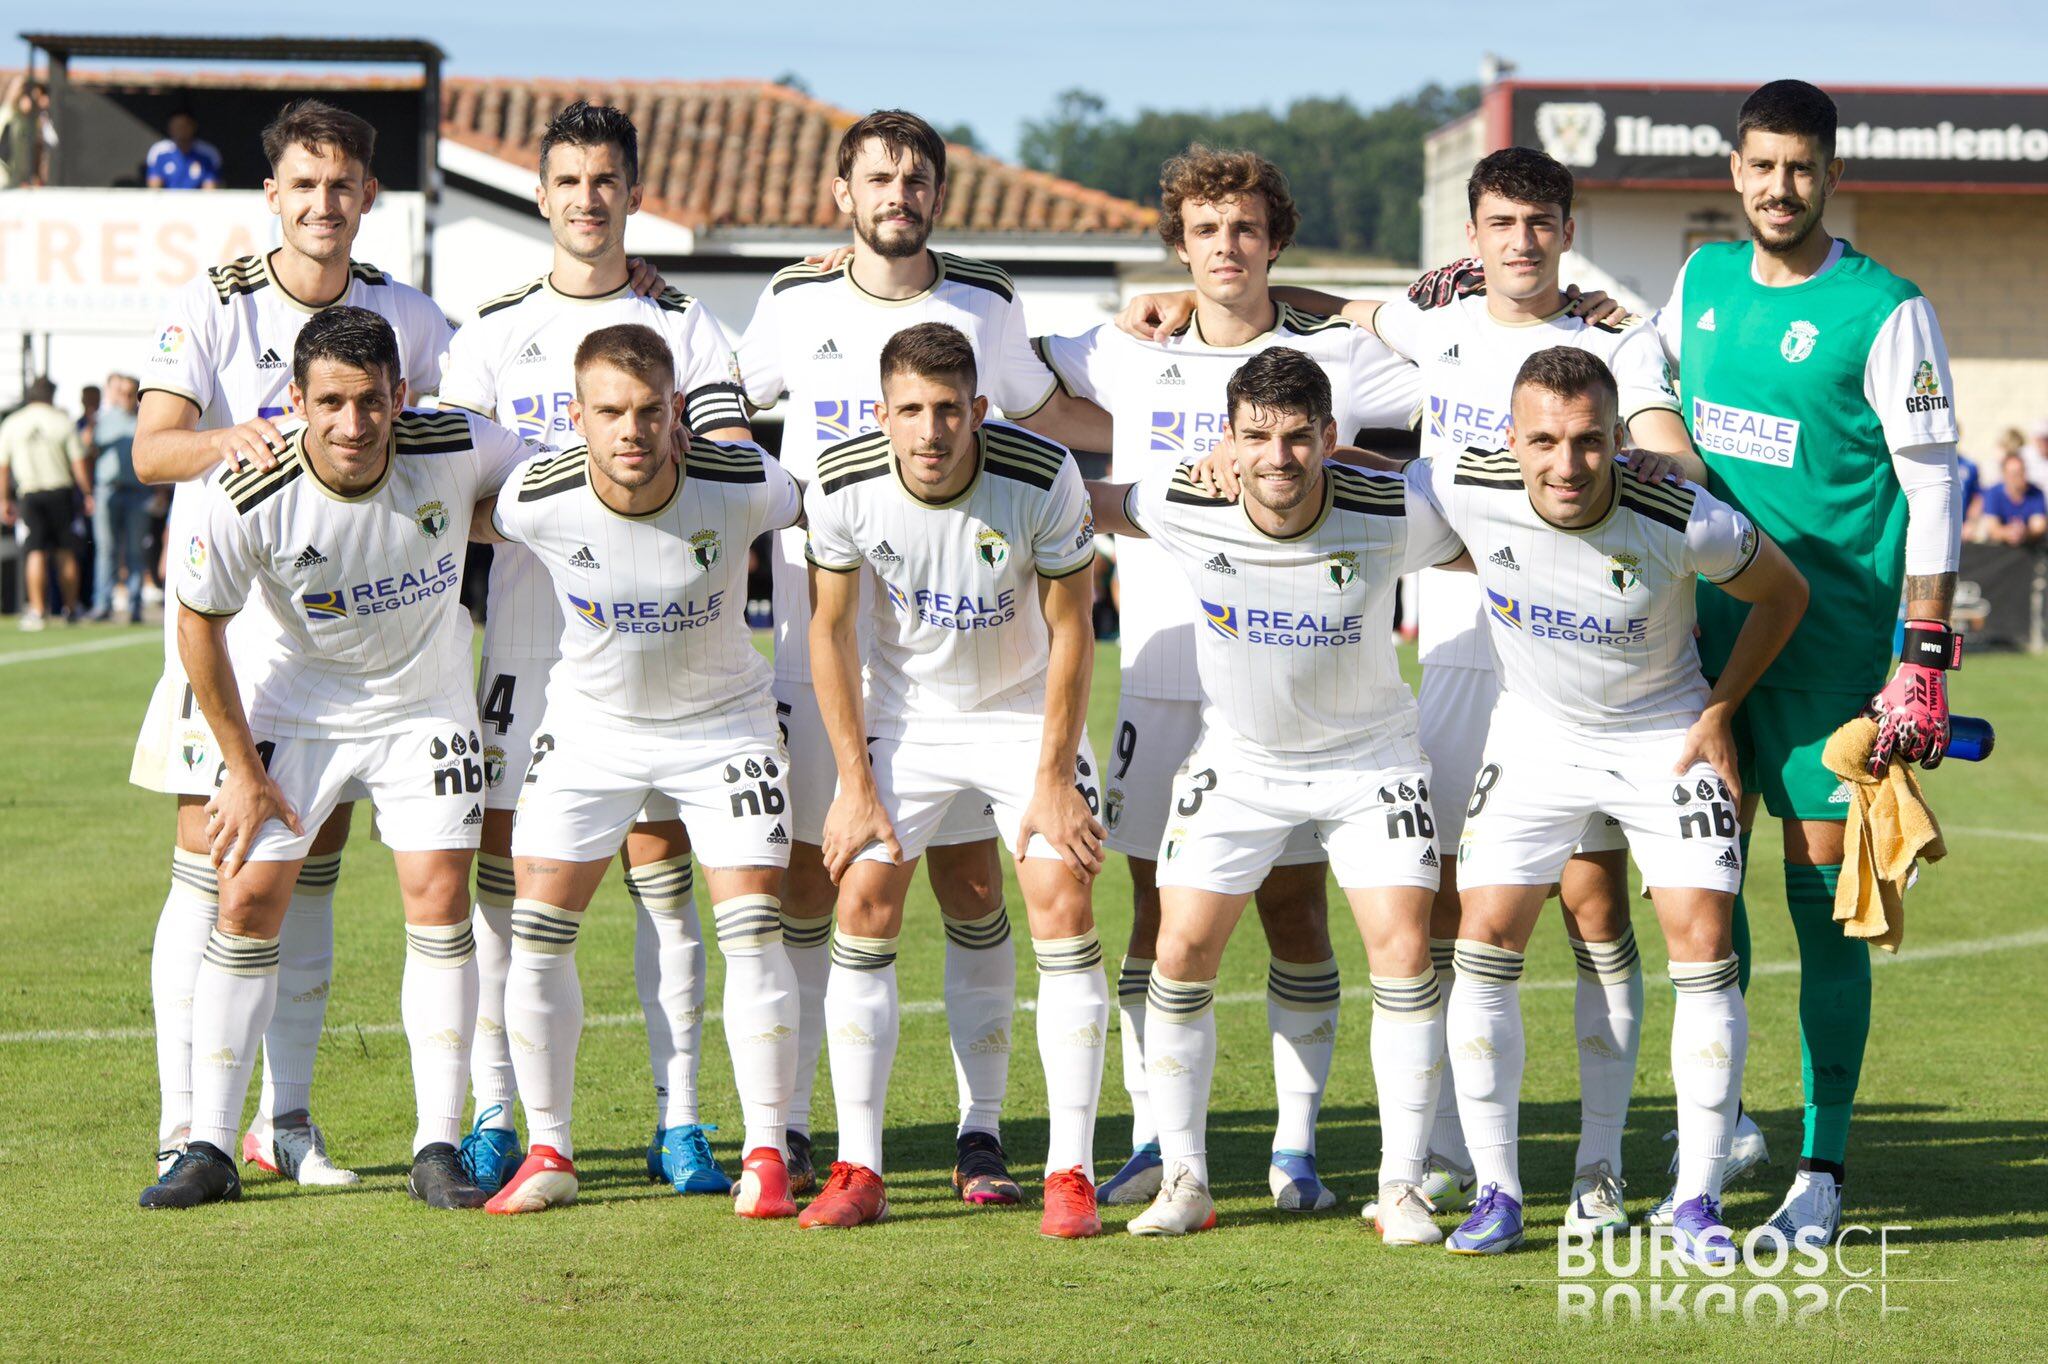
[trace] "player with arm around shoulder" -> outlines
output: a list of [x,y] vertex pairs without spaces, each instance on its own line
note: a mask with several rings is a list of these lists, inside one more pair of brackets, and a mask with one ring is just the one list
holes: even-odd
[[[1742,515],[1692,483],[1641,484],[1620,470],[1616,382],[1603,362],[1584,351],[1560,346],[1529,357],[1515,379],[1507,451],[1475,451],[1437,464],[1431,476],[1448,519],[1472,551],[1504,691],[1492,717],[1458,852],[1462,907],[1447,1033],[1460,1116],[1482,1190],[1470,1216],[1446,1244],[1457,1254],[1494,1254],[1522,1243],[1524,1198],[1516,1156],[1523,1049],[1519,999],[1524,950],[1549,888],[1594,820],[1617,820],[1644,875],[1667,943],[1676,1001],[1672,1040],[1681,1158],[1675,1225],[1685,1254],[1704,1265],[1732,1264],[1735,1249],[1718,1204],[1737,1114],[1747,1027],[1731,936],[1733,897],[1742,875],[1735,816],[1739,794],[1731,716],[1744,695],[1788,639],[1805,609],[1806,585],[1781,552]],[[1729,664],[1711,689],[1701,675],[1694,637],[1693,583],[1701,576],[1754,605]]]

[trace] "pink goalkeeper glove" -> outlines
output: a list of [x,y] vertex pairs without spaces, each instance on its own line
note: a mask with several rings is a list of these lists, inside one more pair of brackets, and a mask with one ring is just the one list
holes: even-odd
[[1960,663],[1961,638],[1937,621],[1908,621],[1900,666],[1886,687],[1870,702],[1865,713],[1879,722],[1879,732],[1870,757],[1872,774],[1883,777],[1894,760],[1917,761],[1930,770],[1940,764],[1951,736],[1944,673]]
[[1434,269],[1420,276],[1409,288],[1406,296],[1418,308],[1426,310],[1443,306],[1463,297],[1486,291],[1483,263],[1477,257],[1468,257]]

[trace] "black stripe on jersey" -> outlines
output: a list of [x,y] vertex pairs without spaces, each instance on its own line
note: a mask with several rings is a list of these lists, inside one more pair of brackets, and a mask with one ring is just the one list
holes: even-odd
[[437,410],[429,411],[408,409],[401,412],[394,427],[394,449],[403,454],[450,454],[473,448],[470,415],[463,411]]
[[747,424],[744,388],[737,384],[719,382],[703,385],[690,391],[685,397],[685,412],[687,424],[693,436],[702,437],[706,432]]
[[209,268],[207,274],[221,303],[226,304],[238,295],[253,293],[268,285],[269,279],[262,255],[248,255],[226,264]]
[[1043,335],[1030,338],[1030,345],[1041,362],[1054,376],[1058,390],[1069,397],[1073,396],[1073,391],[1066,379],[1054,362],[1048,350],[1049,337]]
[[1193,480],[1191,466],[1184,465],[1176,467],[1166,495],[1166,501],[1188,505],[1210,507],[1223,507],[1233,505],[1234,499],[1224,498],[1206,490]]
[[1486,487],[1501,490],[1523,490],[1525,485],[1514,457],[1508,451],[1486,451],[1468,448],[1459,455],[1454,471],[1454,485]]
[[586,447],[578,446],[560,455],[541,459],[530,464],[521,479],[518,500],[522,502],[535,501],[583,486],[587,483]]
[[518,304],[542,289],[545,284],[545,276],[536,279],[509,292],[489,300],[480,305],[477,310],[477,317],[481,318],[501,310]]
[[664,310],[679,313],[686,313],[695,303],[695,298],[673,287],[668,287],[651,300]]
[[766,478],[763,452],[756,446],[712,441],[693,441],[686,456],[684,476],[714,482],[739,483],[763,483]]
[[1406,482],[1398,475],[1373,473],[1352,468],[1325,464],[1325,474],[1332,486],[1332,506],[1339,510],[1382,516],[1406,516]]
[[1295,334],[1304,335],[1356,325],[1348,319],[1336,314],[1320,314],[1297,308],[1283,303],[1279,307],[1279,324]]
[[1640,315],[1624,312],[1590,324],[1598,329],[1613,334],[1622,334],[1643,322],[1644,318]]
[[980,261],[939,252],[946,278],[968,285],[982,288],[998,295],[1006,301],[1014,301],[1015,287],[1011,277],[998,267]]
[[987,472],[1050,490],[1069,456],[1064,448],[1035,436],[1008,428],[985,427],[986,438],[984,467]]
[[886,432],[877,431],[848,439],[829,447],[819,455],[817,463],[818,483],[828,493],[887,473],[891,468],[893,456]]
[[391,281],[385,272],[371,264],[350,260],[350,273],[354,278],[372,286],[388,286]]
[[827,272],[817,266],[802,262],[783,268],[774,275],[771,282],[771,293],[779,294],[788,289],[807,284],[831,283],[844,276],[845,263]]
[[276,468],[269,470],[250,469],[224,476],[221,487],[239,514],[246,515],[261,503],[282,490],[302,475],[305,468],[301,452],[295,441],[284,451]]
[[1623,506],[1646,518],[1667,526],[1683,534],[1688,528],[1692,498],[1689,490],[1685,497],[1685,511],[1678,510],[1668,501],[1654,495],[1653,491],[1637,483],[1627,474],[1617,470],[1615,477],[1620,481],[1620,500]]

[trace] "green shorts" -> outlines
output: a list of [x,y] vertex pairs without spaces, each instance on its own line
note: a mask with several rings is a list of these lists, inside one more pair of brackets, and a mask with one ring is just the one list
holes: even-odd
[[1865,701],[1850,693],[1810,692],[1759,686],[1753,689],[1735,715],[1733,727],[1744,791],[1760,794],[1770,815],[1781,819],[1846,820],[1849,808],[1846,785],[1822,763],[1823,748],[1833,732],[1862,709]]

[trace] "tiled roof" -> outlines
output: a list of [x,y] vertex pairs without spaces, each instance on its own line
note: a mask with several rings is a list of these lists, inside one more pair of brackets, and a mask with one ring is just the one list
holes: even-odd
[[[451,78],[444,80],[442,137],[522,166],[535,164],[541,132],[554,111],[577,98],[614,105],[632,117],[640,132],[645,210],[694,229],[834,229],[843,222],[830,193],[838,138],[859,116],[783,87],[760,82],[600,81]],[[947,206],[940,228],[960,232],[1069,233],[1137,237],[1149,232],[1157,215],[1133,202],[949,145]]]

